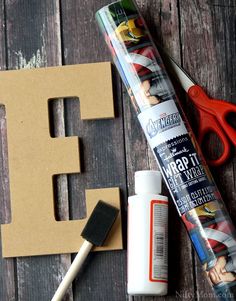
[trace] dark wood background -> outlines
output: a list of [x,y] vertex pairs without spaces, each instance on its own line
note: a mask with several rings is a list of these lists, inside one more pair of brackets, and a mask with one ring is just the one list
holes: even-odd
[[[122,194],[122,206],[125,234],[127,209],[127,196],[134,194],[133,179],[135,170],[157,168],[152,154],[148,147],[126,93],[116,72],[114,72],[114,95],[116,116],[114,120],[80,122],[79,117],[79,103],[72,99],[65,101],[61,99],[55,100],[50,108],[53,119],[53,136],[78,135],[81,142],[83,169],[80,175],[60,176],[55,179],[57,216],[59,220],[76,219],[85,216],[84,188],[92,188],[120,186]],[[94,20],[94,12],[103,6],[112,2],[108,0],[0,0],[0,70],[41,67],[106,61],[111,59]],[[211,96],[236,102],[236,0],[137,0],[138,4],[148,24],[155,39],[165,47],[168,51]],[[91,254],[65,297],[69,301],[105,301],[204,300],[215,300],[188,239],[184,228],[171,201],[170,206],[169,241],[169,295],[165,297],[128,297],[126,293],[126,250]],[[50,300],[68,268],[73,258],[70,254],[66,255],[3,259],[0,252],[0,301],[45,301]],[[9,223],[11,219],[7,153],[7,125],[4,106],[0,106],[0,223]],[[222,167],[212,170],[215,179],[222,193],[233,220],[236,220],[236,194],[235,173],[236,163],[235,152],[233,148],[231,159]],[[197,123],[191,106],[182,91],[178,88],[178,93],[193,127],[197,129]]]

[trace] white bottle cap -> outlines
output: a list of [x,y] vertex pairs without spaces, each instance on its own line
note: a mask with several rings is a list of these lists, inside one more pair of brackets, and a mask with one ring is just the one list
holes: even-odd
[[135,193],[138,194],[161,194],[162,186],[162,177],[160,172],[159,171],[149,170],[145,170],[143,171],[139,171],[135,172]]

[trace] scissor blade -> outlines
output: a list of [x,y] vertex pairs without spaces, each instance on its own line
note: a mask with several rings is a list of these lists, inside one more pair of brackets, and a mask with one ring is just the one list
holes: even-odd
[[185,91],[188,93],[189,88],[195,85],[197,85],[196,84],[184,70],[175,62],[173,58],[169,56],[166,52],[162,51],[161,52],[162,56],[165,64],[167,65],[167,69],[171,68],[170,72],[173,73],[173,74],[181,84]]

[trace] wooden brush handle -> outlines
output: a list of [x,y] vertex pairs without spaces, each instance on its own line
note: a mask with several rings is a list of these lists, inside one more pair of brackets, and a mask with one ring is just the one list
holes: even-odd
[[75,258],[73,262],[65,276],[63,280],[59,286],[55,294],[51,300],[52,301],[61,301],[66,291],[76,276],[80,269],[88,254],[91,250],[93,246],[93,244],[85,240],[81,248]]

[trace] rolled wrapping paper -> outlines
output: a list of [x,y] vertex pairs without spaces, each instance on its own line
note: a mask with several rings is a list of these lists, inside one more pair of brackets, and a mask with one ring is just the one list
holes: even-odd
[[183,112],[172,85],[164,67],[162,60],[152,40],[146,25],[135,3],[129,0],[123,0],[112,3],[97,12],[96,17],[107,44],[110,50],[115,64],[122,78],[138,116],[141,125],[155,157],[179,214],[183,221],[209,281],[220,300],[234,300],[236,293],[236,232],[221,196],[217,188]]

